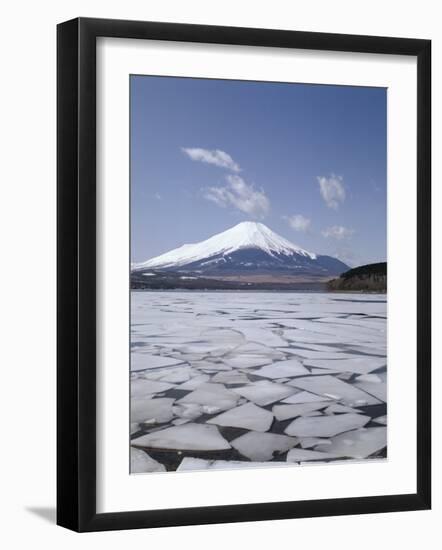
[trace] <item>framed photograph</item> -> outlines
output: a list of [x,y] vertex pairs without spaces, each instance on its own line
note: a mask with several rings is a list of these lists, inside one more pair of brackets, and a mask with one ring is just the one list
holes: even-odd
[[58,25],[58,524],[78,532],[430,509],[430,135],[430,40],[80,18]]

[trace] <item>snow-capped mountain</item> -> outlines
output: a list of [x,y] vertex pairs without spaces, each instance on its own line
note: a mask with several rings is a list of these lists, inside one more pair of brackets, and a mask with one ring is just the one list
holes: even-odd
[[144,262],[132,265],[132,271],[137,273],[152,269],[163,271],[191,272],[204,276],[226,276],[252,274],[334,276],[347,270],[348,266],[336,258],[318,255],[307,251],[287,240],[274,232],[265,225],[257,222],[243,222],[200,243],[187,244]]

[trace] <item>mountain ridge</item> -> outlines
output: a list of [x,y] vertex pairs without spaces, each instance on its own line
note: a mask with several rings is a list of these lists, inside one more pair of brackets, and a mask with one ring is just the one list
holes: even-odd
[[242,222],[233,227],[198,243],[187,244],[148,260],[134,265],[131,270],[131,281],[136,288],[157,288],[162,285],[168,288],[176,286],[211,288],[215,286],[224,286],[242,288],[246,286],[272,288],[285,288],[289,285],[295,286],[301,282],[312,281],[325,281],[348,270],[349,266],[334,257],[312,253],[282,237],[260,222]]
[[177,248],[141,263],[136,264],[133,269],[176,266],[183,265],[222,254],[226,255],[241,249],[257,248],[271,255],[280,254],[287,255],[298,254],[315,259],[316,255],[303,249],[277,234],[261,223],[248,221],[240,223],[227,230],[198,243],[185,244]]

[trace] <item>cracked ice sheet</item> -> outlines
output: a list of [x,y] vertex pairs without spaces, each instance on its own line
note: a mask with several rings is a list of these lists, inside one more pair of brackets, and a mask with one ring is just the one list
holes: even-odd
[[176,386],[170,383],[154,381],[146,379],[139,378],[131,381],[131,397],[141,397],[163,392]]
[[337,415],[317,417],[299,417],[286,427],[285,431],[289,436],[309,437],[330,437],[350,430],[354,430],[363,426],[371,420],[369,416],[358,414],[347,413]]
[[219,415],[207,421],[207,424],[213,424],[232,427],[243,428],[259,432],[266,432],[270,427],[273,421],[273,415],[268,411],[251,403],[247,403]]
[[184,345],[174,346],[177,350],[184,354],[208,354],[214,357],[223,355],[234,349],[245,342],[244,336],[238,331],[225,328],[212,328],[208,330],[198,331],[198,333],[194,335],[194,341]]
[[223,450],[231,448],[230,444],[220,434],[217,427],[204,424],[189,423],[178,426],[175,426],[151,433],[132,440],[132,444],[141,447],[180,450],[204,451]]
[[272,459],[275,453],[279,454],[288,450],[297,444],[297,438],[267,432],[261,433],[251,431],[231,441],[231,445],[243,455],[253,461],[267,461]]
[[146,421],[150,421],[154,419],[158,423],[163,423],[168,422],[172,419],[174,415],[172,410],[172,406],[175,400],[172,398],[158,398],[154,399],[132,398],[131,401],[131,422],[141,423]]
[[337,348],[333,351],[325,352],[305,350],[290,348],[289,354],[296,355],[306,360],[336,360],[340,359],[343,360],[347,359],[351,359],[355,355],[348,354]]
[[244,322],[235,326],[244,336],[247,341],[252,342],[265,342],[266,346],[275,347],[285,346],[286,344],[285,340],[279,335],[274,332],[278,329],[269,326],[269,322],[266,320],[261,328],[255,328],[255,321],[252,326],[244,324]]
[[303,416],[306,417],[321,416],[324,414],[320,411],[317,410],[315,411],[306,412]]
[[282,421],[299,416],[306,415],[306,414],[326,407],[330,402],[318,402],[316,403],[306,403],[290,405],[277,405],[273,406],[272,412],[277,420]]
[[344,413],[359,413],[363,412],[358,409],[338,404],[334,404],[329,406],[324,410],[325,414]]
[[305,438],[299,438],[299,442],[302,448],[310,448],[320,444],[326,445],[330,445],[331,444],[331,440],[330,439],[322,438],[311,437],[307,437]]
[[233,369],[232,368],[228,366],[223,364],[218,363],[210,366],[208,365],[204,367],[194,365],[196,369],[201,372],[208,374],[215,374],[221,372],[225,372],[230,371],[230,373]]
[[334,459],[343,457],[343,455],[339,455],[331,453],[325,452],[321,452],[296,448],[289,450],[287,457],[287,462],[295,462],[316,461],[321,460],[319,461]]
[[308,346],[306,345],[311,344],[336,344],[336,338],[332,335],[327,335],[305,330],[283,330],[283,337],[296,344]]
[[293,381],[296,387],[318,395],[324,397],[333,399],[351,407],[355,407],[369,405],[380,404],[381,401],[351,384],[329,375],[321,376],[298,378]]
[[355,382],[355,386],[364,391],[377,398],[382,401],[387,402],[387,387],[386,383],[370,382]]
[[315,449],[319,451],[323,451],[333,453],[342,454],[355,459],[363,459],[380,450],[387,445],[387,431],[385,427],[373,427],[360,429],[341,434],[333,438],[331,445],[318,445]]
[[328,325],[324,323],[320,324],[315,320],[296,319],[298,320],[290,320],[290,328],[297,329],[301,331],[309,331],[332,335],[334,334],[334,329],[332,325]]
[[376,374],[364,374],[366,375],[361,375],[356,377],[355,381],[358,382],[382,383],[383,379],[379,376]]
[[193,369],[203,370],[224,371],[230,371],[233,369],[225,365],[218,360],[210,360],[204,359],[202,360],[189,360],[190,363]]
[[238,388],[233,388],[233,391],[251,401],[259,405],[264,406],[280,400],[296,393],[296,389],[286,385],[265,381],[264,380]]
[[309,371],[303,366],[301,362],[296,359],[288,359],[290,360],[280,361],[260,368],[260,369],[253,371],[253,374],[264,377],[274,379],[280,378],[297,376],[302,375],[309,374]]
[[214,375],[211,381],[226,384],[246,384],[250,382],[248,378],[244,373],[231,371],[229,372],[220,372]]
[[[185,378],[187,381],[192,373],[191,367],[187,365],[175,367],[156,368],[151,370],[143,371],[139,371],[135,374],[139,377],[151,380],[167,382],[173,382],[169,378],[179,379]],[[186,380],[180,380],[183,382]]]
[[366,344],[362,345],[354,344],[348,346],[348,351],[353,351],[359,353],[365,353],[371,355],[380,356],[385,357],[387,352],[386,339],[384,343],[378,342],[372,345]]
[[191,403],[194,404],[214,406],[222,410],[226,410],[234,407],[239,399],[238,395],[232,391],[225,388],[224,384],[212,383],[204,383],[200,385],[193,391],[177,401],[177,404]]
[[328,369],[310,368],[310,376],[319,376],[331,374],[341,374],[342,372],[343,371],[337,370]]
[[283,467],[289,465],[284,462],[262,462],[240,461],[218,460],[208,460],[190,457],[185,457],[177,468],[177,471],[190,471],[213,470],[229,470],[233,469],[256,468]]
[[177,386],[178,389],[187,390],[193,390],[210,379],[210,376],[206,374],[200,374],[202,375],[198,375],[186,382]]
[[257,367],[269,364],[276,360],[283,360],[286,356],[281,352],[258,343],[251,342],[244,345],[239,346],[231,353],[223,357],[223,361],[225,364],[234,368],[246,368]]
[[168,366],[177,365],[183,362],[181,360],[162,356],[145,354],[136,352],[131,352],[131,371],[138,371],[163,367]]
[[161,472],[165,472],[166,470],[165,466],[161,464],[149,456],[145,451],[131,447],[130,452],[130,459],[131,463],[130,470],[131,473],[142,473]]
[[366,315],[379,315],[384,316],[386,311],[386,301],[378,303],[368,300],[360,300],[360,294],[355,302],[354,296],[348,295],[348,300],[344,297],[338,300],[324,300],[324,295],[318,295],[318,299],[317,303],[303,304],[298,309],[305,313],[305,317],[314,315],[318,318],[324,318],[328,316],[333,317],[343,315],[358,314],[362,313]]
[[194,404],[182,404],[173,406],[173,413],[182,419],[191,420],[195,419],[199,417],[203,414],[203,410],[202,405]]
[[349,318],[327,317],[323,317],[317,320],[317,322],[327,324],[333,324],[355,326],[360,328],[364,328],[380,332],[385,332],[386,328],[386,317],[380,318],[353,317]]
[[306,366],[311,367],[326,369],[338,370],[342,372],[352,372],[358,374],[366,374],[370,372],[386,365],[386,358],[369,357],[369,356],[350,358],[353,356],[349,356],[349,358],[341,360],[320,360],[322,359],[314,360],[308,359],[304,362]]
[[327,331],[317,331],[312,329],[292,329],[283,331],[283,337],[288,339],[298,344],[307,346],[309,342],[316,344],[334,344],[338,343],[349,346],[355,344],[376,344],[385,342],[385,334],[374,331],[370,331],[365,328],[354,327],[349,325],[344,326],[330,325],[331,328],[324,324],[323,326],[327,326]]
[[[304,403],[321,402],[328,401],[332,401],[332,398],[314,394],[306,391],[299,391],[291,396],[281,401],[283,403],[293,404]],[[288,385],[293,385],[294,381],[288,383]]]
[[321,352],[331,352],[338,353],[343,350],[335,346],[330,346],[318,344],[304,344],[300,347],[291,347],[285,350],[289,353],[293,353],[294,354],[298,352],[298,351],[304,353],[312,351]]

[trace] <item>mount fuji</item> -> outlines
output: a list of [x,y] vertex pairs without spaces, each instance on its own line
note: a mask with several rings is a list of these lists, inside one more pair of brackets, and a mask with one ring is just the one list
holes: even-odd
[[326,279],[340,274],[349,269],[347,265],[334,257],[312,253],[296,245],[274,232],[264,224],[256,222],[242,222],[227,230],[199,243],[187,244],[146,261],[132,265],[132,281],[145,281],[158,276],[173,273],[180,278],[188,281],[202,278],[232,281],[236,279],[241,281],[266,282],[274,281],[283,282],[298,280]]

